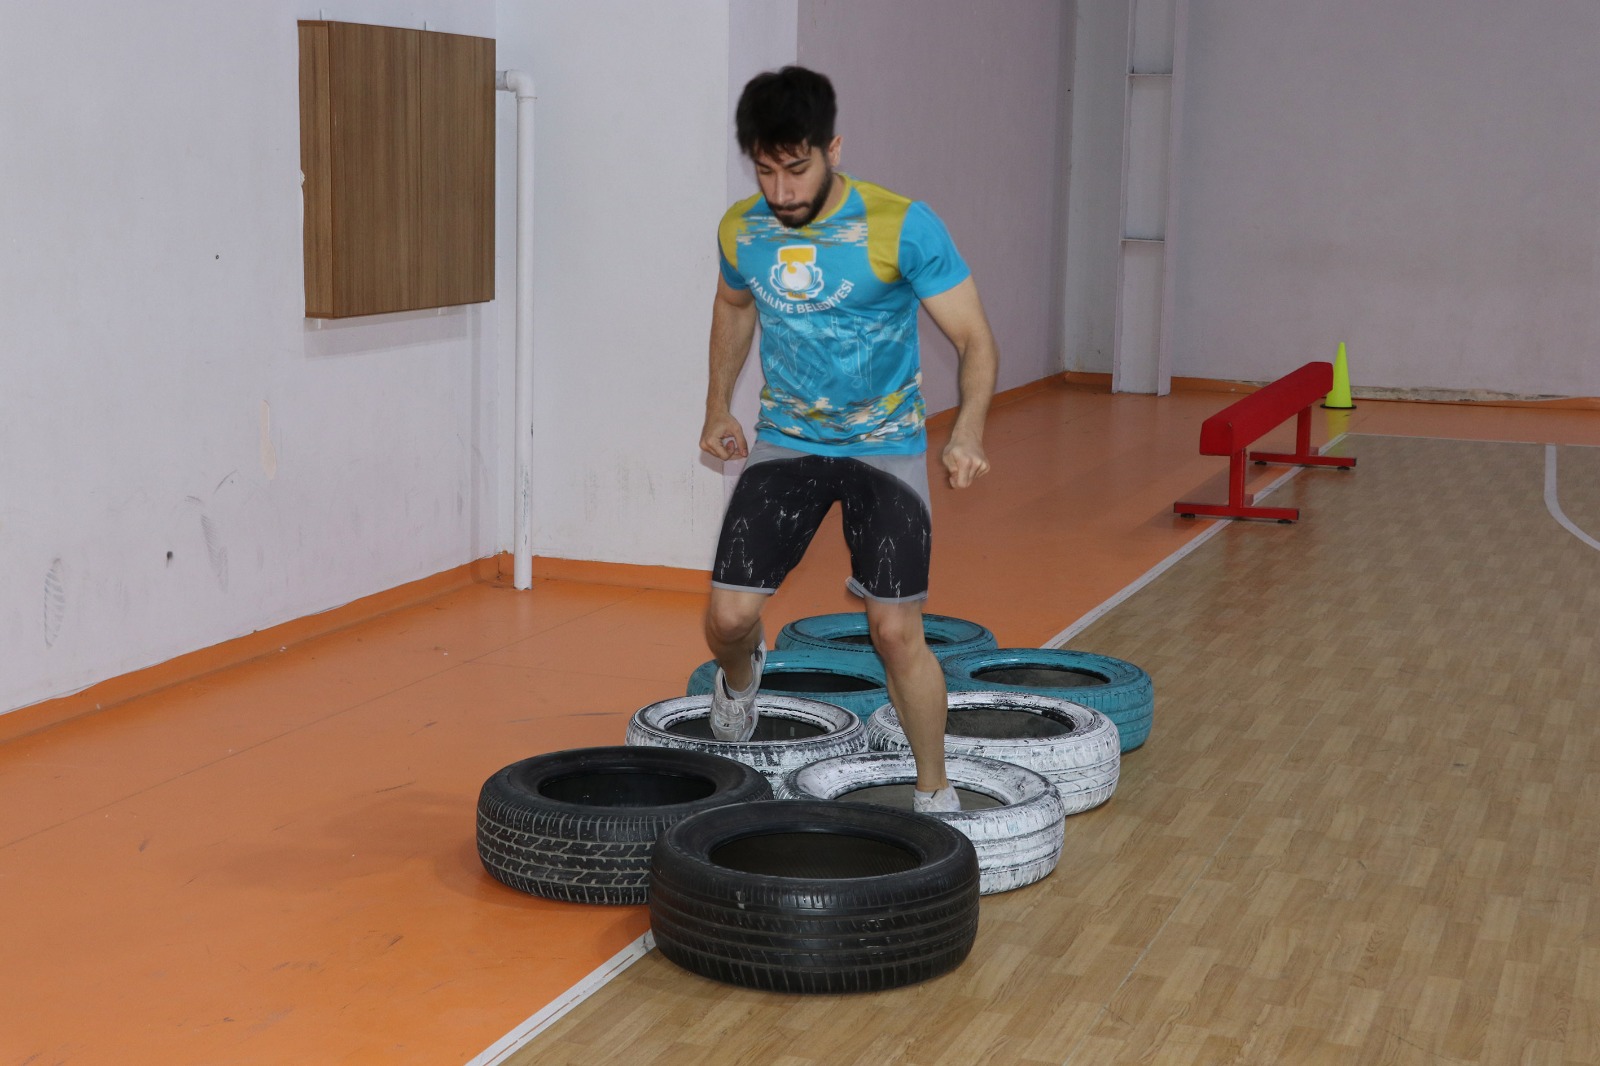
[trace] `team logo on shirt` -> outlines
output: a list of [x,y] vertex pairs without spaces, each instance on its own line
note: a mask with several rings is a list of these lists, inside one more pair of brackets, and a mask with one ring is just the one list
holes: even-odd
[[816,262],[818,249],[813,245],[788,245],[777,249],[778,262],[771,269],[770,280],[774,288],[790,301],[802,301],[809,300],[821,293],[826,284],[823,275]]

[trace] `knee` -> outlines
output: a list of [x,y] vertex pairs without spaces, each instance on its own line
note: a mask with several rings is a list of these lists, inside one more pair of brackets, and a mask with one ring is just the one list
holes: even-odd
[[705,624],[707,634],[716,641],[724,644],[733,643],[747,636],[760,619],[760,604],[751,605],[714,601],[707,609]]
[[870,621],[871,638],[875,649],[886,662],[901,663],[908,662],[929,653],[920,614],[898,613]]

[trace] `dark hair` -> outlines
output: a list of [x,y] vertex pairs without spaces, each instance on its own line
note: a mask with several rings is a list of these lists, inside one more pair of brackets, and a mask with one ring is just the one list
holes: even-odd
[[808,151],[811,147],[825,149],[833,139],[837,107],[833,86],[826,76],[806,68],[791,65],[774,72],[763,72],[747,82],[737,105],[735,119],[737,141],[742,152],[749,157],[786,150]]

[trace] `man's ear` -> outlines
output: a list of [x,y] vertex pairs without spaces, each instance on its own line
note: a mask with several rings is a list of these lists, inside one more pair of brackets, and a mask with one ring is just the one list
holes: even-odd
[[842,135],[835,135],[825,149],[825,154],[830,167],[837,167],[840,161],[841,148],[842,142]]

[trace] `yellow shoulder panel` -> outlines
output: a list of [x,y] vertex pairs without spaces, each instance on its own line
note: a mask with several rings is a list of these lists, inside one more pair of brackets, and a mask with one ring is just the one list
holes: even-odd
[[731,264],[737,266],[737,239],[746,227],[746,214],[761,198],[761,194],[757,193],[732,205],[722,218],[718,230],[719,242],[723,257]]
[[901,276],[898,266],[898,255],[903,224],[912,200],[877,185],[852,179],[852,184],[861,196],[868,225],[868,250],[869,260],[876,276],[885,283],[897,281]]

